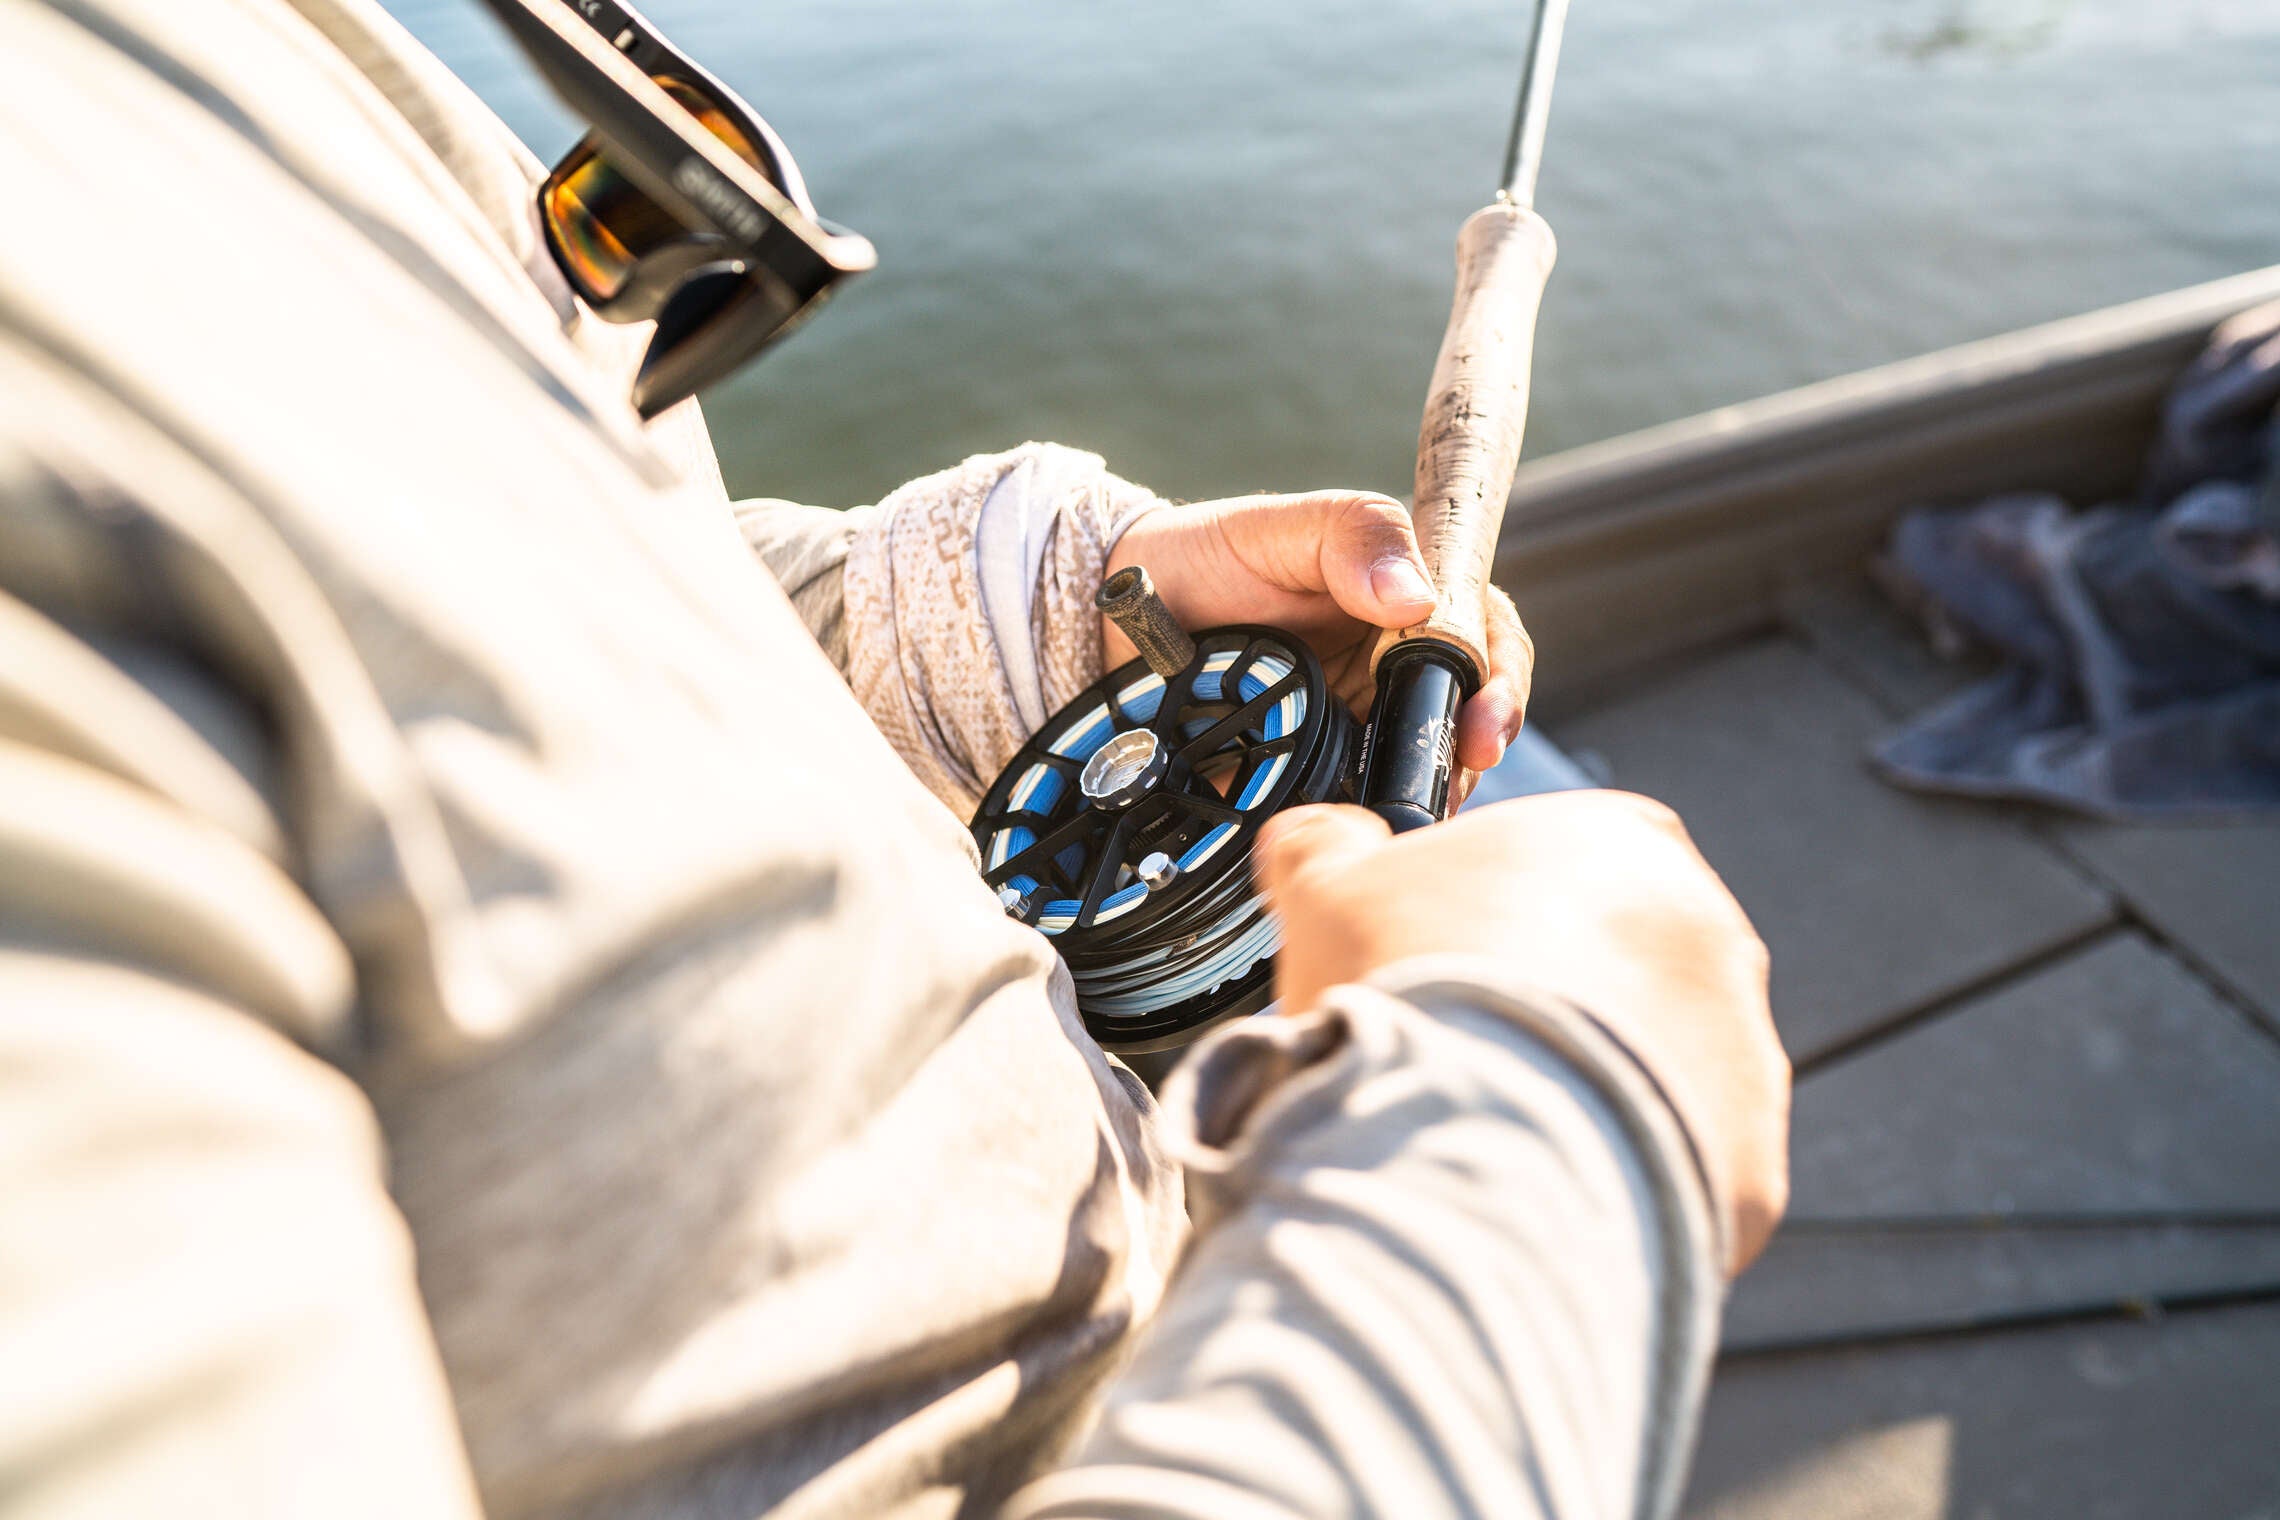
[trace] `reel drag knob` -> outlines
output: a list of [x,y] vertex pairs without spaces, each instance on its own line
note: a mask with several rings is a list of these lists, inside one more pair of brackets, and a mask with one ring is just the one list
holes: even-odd
[[1090,757],[1080,775],[1079,786],[1085,796],[1101,807],[1114,810],[1128,808],[1155,787],[1168,771],[1169,756],[1158,737],[1149,729],[1135,729],[1114,736]]

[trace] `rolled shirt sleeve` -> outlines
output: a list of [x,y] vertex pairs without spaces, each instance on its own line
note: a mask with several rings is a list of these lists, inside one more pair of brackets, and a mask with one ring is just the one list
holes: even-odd
[[1205,1045],[1175,1076],[1165,1098],[1171,1146],[1185,1163],[1197,1238],[1163,1311],[1073,1462],[1027,1489],[1010,1511],[1025,1520],[1066,1517],[1391,1515],[1666,1516],[1675,1504],[1715,1341],[1722,1290],[1718,1230],[1690,1140],[1646,1070],[1588,1013],[1469,961],[1416,960],[1367,986],[1342,988],[1308,1016],[1244,1021]]
[[973,456],[951,469],[910,482],[876,505],[843,513],[764,499],[741,503],[736,516],[745,541],[776,576],[877,727],[926,787],[962,819],[971,815],[997,772],[1049,716],[1104,673],[1100,617],[1091,604],[1114,544],[1135,519],[1165,502],[1110,472],[1098,456],[1057,445],[1030,443],[1008,452]]

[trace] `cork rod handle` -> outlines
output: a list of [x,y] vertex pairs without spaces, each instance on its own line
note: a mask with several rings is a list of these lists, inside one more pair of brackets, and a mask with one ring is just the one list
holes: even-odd
[[1485,615],[1490,568],[1521,446],[1527,411],[1535,326],[1542,293],[1557,252],[1550,226],[1533,211],[1500,200],[1471,215],[1458,234],[1456,294],[1429,388],[1419,439],[1413,515],[1419,542],[1439,595],[1438,606],[1426,623],[1380,635],[1372,668],[1399,642],[1428,638],[1456,648],[1471,662],[1477,678],[1489,672]]

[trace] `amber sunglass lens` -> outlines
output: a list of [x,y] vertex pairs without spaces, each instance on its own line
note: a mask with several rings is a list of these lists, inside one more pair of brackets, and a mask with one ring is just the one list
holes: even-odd
[[764,163],[744,133],[710,95],[696,87],[671,76],[656,76],[655,81],[668,95],[690,112],[707,131],[774,182],[776,177],[770,167]]
[[543,207],[567,270],[588,300],[609,301],[623,291],[637,258],[664,238],[686,236],[684,228],[591,147],[584,147],[551,176],[544,190]]
[[[665,245],[690,237],[689,229],[619,171],[597,149],[585,144],[550,177],[543,196],[544,210],[556,232],[558,246],[584,296],[599,303],[613,300],[625,287],[639,259]],[[745,135],[705,92],[669,76],[655,81],[722,143],[764,173],[769,172]]]

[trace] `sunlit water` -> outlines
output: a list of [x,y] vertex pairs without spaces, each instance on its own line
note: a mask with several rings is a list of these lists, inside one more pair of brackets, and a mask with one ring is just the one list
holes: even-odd
[[[826,214],[871,236],[883,260],[810,327],[706,402],[734,489],[836,503],[861,501],[969,453],[1039,436],[1095,448],[1126,474],[1180,497],[1340,483],[1406,492],[1423,385],[1447,310],[1453,230],[1491,188],[1523,43],[1525,6],[1476,0],[1261,0],[1214,6],[1043,0],[649,0],[651,19],[757,105],[790,141]],[[1545,304],[1529,450],[1539,453],[1846,370],[2280,259],[2280,3],[2263,0],[1574,0],[1540,199],[1563,249]],[[548,158],[573,132],[473,0],[388,0]]]

